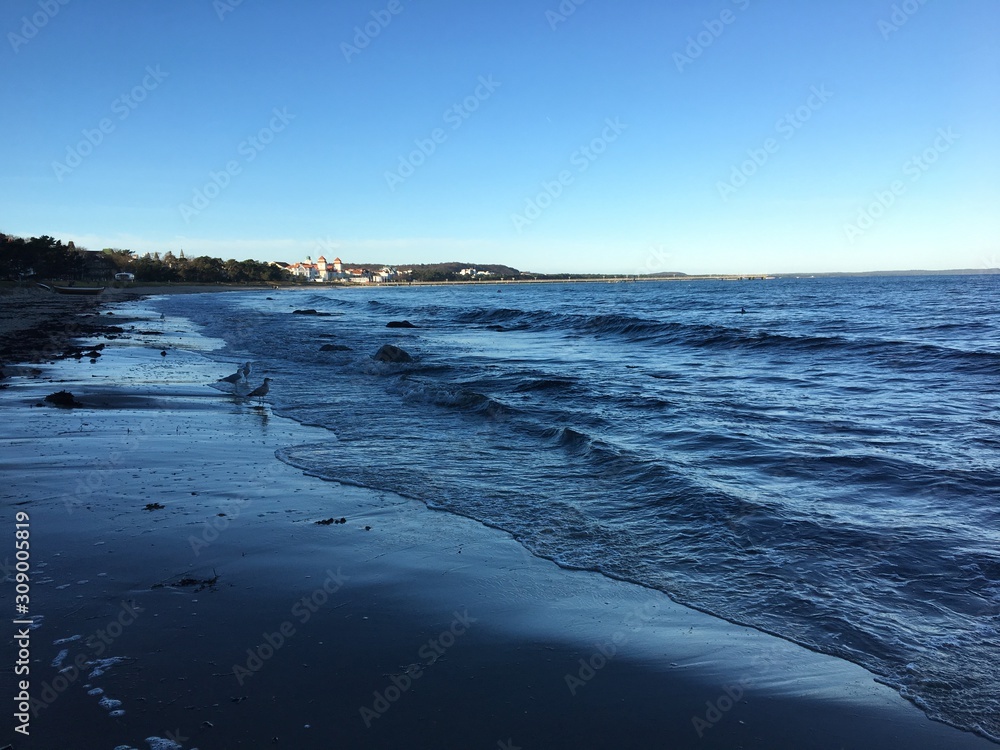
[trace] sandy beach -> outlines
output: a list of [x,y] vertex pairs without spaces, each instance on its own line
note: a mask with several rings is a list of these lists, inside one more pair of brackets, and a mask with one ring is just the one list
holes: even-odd
[[[332,433],[275,416],[268,407],[209,386],[237,365],[210,359],[211,342],[199,338],[183,321],[155,316],[140,302],[104,300],[100,322],[124,329],[86,340],[86,345],[106,344],[99,357],[54,360],[68,336],[87,332],[97,310],[74,308],[79,300],[34,296],[34,325],[61,321],[62,335],[23,337],[29,326],[7,297],[0,298],[7,332],[9,355],[31,366],[9,367],[0,392],[4,522],[8,660],[2,668],[6,695],[17,696],[25,679],[31,708],[26,722],[7,715],[0,743],[19,748],[439,748],[956,748],[994,748],[985,740],[934,721],[862,668],[675,604],[665,594],[584,571],[570,571],[530,555],[507,534],[401,497],[319,479],[275,459],[275,451],[292,445],[336,441]],[[29,635],[15,624],[15,523],[30,529]],[[68,390],[80,405],[65,409],[44,403],[45,395]],[[22,650],[31,654],[15,674]]]

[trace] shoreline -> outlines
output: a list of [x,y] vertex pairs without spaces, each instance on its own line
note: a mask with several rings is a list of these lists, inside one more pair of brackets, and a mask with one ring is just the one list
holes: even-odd
[[[145,747],[145,737],[177,738],[179,747],[396,747],[412,745],[450,747],[816,747],[990,748],[991,742],[931,720],[860,667],[675,604],[664,594],[588,572],[567,570],[530,555],[505,532],[393,495],[321,480],[275,459],[274,450],[288,445],[336,440],[329,431],[301,425],[209,387],[228,367],[174,340],[167,357],[159,355],[161,337],[135,333],[109,342],[98,362],[63,360],[0,391],[0,403],[11,415],[3,433],[4,507],[31,515],[33,613],[46,616],[32,636],[31,679],[36,700],[80,654],[89,662],[112,659],[103,675],[79,674],[32,719],[32,741],[15,747]],[[47,392],[71,390],[84,407],[70,410],[35,406]],[[112,316],[151,324],[156,318],[132,303]],[[123,704],[109,709],[99,706],[101,697]]]
[[161,287],[138,285],[127,287],[106,289],[104,294],[92,296],[61,295],[32,286],[0,289],[0,380],[6,367],[14,366],[10,373],[16,372],[16,365],[35,364],[59,358],[70,348],[73,340],[101,334],[119,322],[131,322],[102,316],[107,305],[139,300],[155,295],[250,291],[260,291],[271,287],[179,284]]

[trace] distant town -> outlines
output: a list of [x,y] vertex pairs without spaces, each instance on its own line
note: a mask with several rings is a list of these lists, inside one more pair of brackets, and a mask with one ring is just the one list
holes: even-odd
[[[277,262],[271,263],[289,273],[293,278],[316,282],[332,282],[343,281],[360,284],[374,284],[414,280],[415,269],[411,267],[402,271],[390,266],[383,266],[376,271],[363,267],[345,267],[339,256],[329,263],[324,256],[319,256],[315,262],[308,256],[305,261],[292,264]],[[502,277],[490,270],[481,270],[474,267],[465,267],[457,270],[443,270],[442,275],[446,277],[450,275],[469,280]],[[520,272],[515,269],[509,269],[511,277],[520,276]],[[449,279],[441,277],[442,281]]]

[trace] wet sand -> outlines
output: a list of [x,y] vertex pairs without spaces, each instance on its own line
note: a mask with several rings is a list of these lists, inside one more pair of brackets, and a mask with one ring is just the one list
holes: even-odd
[[[273,451],[293,444],[336,441],[329,431],[301,426],[209,385],[236,365],[210,361],[184,326],[168,319],[160,333],[107,340],[101,358],[60,361],[3,381],[0,500],[12,539],[15,512],[29,514],[31,538],[31,696],[35,704],[28,739],[17,735],[9,711],[0,740],[21,748],[149,748],[148,738],[170,739],[181,748],[724,748],[994,748],[990,742],[931,720],[859,667],[674,604],[665,595],[585,571],[568,571],[529,555],[509,535],[400,497],[321,480],[275,460]],[[71,409],[40,405],[46,394],[69,390],[83,406]],[[13,692],[14,626],[8,624],[4,692]],[[114,311],[138,330],[155,328],[156,316]],[[0,600],[13,613],[12,586]],[[0,557],[13,562],[13,541]]]

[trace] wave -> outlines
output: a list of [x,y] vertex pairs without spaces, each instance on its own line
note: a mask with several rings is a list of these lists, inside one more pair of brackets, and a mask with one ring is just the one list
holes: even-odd
[[476,324],[502,331],[527,330],[563,331],[568,334],[587,334],[597,337],[614,337],[637,343],[686,346],[696,348],[800,352],[857,355],[894,368],[924,370],[942,368],[973,374],[990,374],[1000,369],[1000,352],[983,350],[964,350],[937,344],[900,340],[854,339],[838,335],[794,335],[711,324],[696,324],[651,319],[619,314],[588,315],[502,308],[480,308],[460,313],[456,318],[459,323]]

